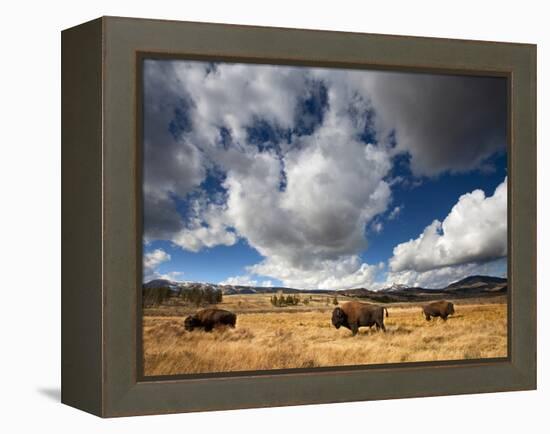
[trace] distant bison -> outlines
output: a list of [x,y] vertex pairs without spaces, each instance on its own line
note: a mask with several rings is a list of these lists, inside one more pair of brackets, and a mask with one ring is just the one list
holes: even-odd
[[210,332],[216,326],[226,325],[234,328],[236,323],[236,315],[230,311],[212,308],[211,308],[201,310],[196,313],[185,318],[184,324],[185,330],[192,331],[196,328],[204,328],[205,331]]
[[388,313],[387,308],[376,305],[352,301],[334,309],[332,315],[332,324],[338,329],[342,326],[352,330],[353,337],[357,334],[359,327],[365,326],[370,327],[374,325],[379,329],[386,330],[384,324],[384,309],[386,312],[386,317],[388,317]]
[[427,304],[422,307],[423,311],[423,315],[425,316],[427,321],[431,321],[431,317],[440,317],[446,321],[448,316],[455,313],[453,303],[445,300],[440,300]]

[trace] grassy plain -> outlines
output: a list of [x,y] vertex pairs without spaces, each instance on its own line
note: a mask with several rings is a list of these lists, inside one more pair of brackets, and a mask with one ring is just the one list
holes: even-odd
[[[224,301],[216,306],[238,313],[236,329],[221,328],[209,333],[201,331],[186,332],[183,327],[183,317],[197,309],[190,306],[167,306],[145,309],[143,321],[144,372],[146,376],[257,370],[320,367],[422,361],[452,360],[507,357],[507,308],[505,296],[486,299],[460,300],[455,303],[455,314],[445,322],[438,318],[428,322],[423,318],[419,304],[387,304],[390,316],[385,319],[386,333],[363,327],[355,338],[347,328],[336,329],[331,325],[332,299],[326,296],[313,295],[308,304],[289,307],[275,307],[270,304],[269,295],[224,295]],[[339,303],[348,301],[340,296]]]

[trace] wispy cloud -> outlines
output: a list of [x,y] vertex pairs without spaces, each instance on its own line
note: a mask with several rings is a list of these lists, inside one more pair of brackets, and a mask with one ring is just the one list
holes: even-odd
[[393,208],[393,209],[388,216],[388,218],[389,220],[393,220],[397,218],[400,214],[404,207],[404,205],[400,205],[402,206],[397,206]]

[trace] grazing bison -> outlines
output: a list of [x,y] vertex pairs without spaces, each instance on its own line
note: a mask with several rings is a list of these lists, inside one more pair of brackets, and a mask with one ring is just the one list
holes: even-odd
[[427,321],[431,321],[431,317],[440,317],[446,321],[448,316],[455,313],[453,303],[445,300],[440,300],[427,304],[422,307],[423,311],[423,315],[425,316]]
[[227,325],[234,328],[236,323],[236,315],[230,311],[214,308],[202,309],[196,313],[185,318],[184,324],[185,330],[192,331],[196,328],[204,328],[205,331],[210,332],[215,327],[221,325]]
[[357,334],[359,327],[364,326],[370,327],[376,325],[377,329],[382,329],[385,333],[384,318],[384,309],[386,312],[386,318],[388,314],[387,308],[376,305],[352,301],[334,309],[332,315],[332,323],[337,329],[342,326],[352,330],[353,337]]

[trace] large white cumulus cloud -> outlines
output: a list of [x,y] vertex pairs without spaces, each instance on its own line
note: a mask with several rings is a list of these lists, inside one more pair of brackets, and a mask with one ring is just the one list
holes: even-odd
[[[302,265],[314,259],[333,259],[344,254],[353,254],[365,247],[364,227],[373,216],[385,210],[390,198],[390,190],[383,178],[389,168],[388,157],[382,152],[349,139],[321,136],[312,137],[312,144],[301,149],[291,152],[284,158],[287,182],[286,190],[280,191],[280,162],[274,154],[266,152],[256,155],[245,171],[229,171],[225,184],[228,190],[227,213],[238,232],[243,237],[265,257],[284,257],[291,265]],[[343,153],[346,158],[337,158],[336,153]]]
[[[340,287],[373,282],[374,268],[360,262],[357,253],[366,247],[365,227],[374,216],[385,211],[391,199],[390,187],[384,179],[391,169],[391,155],[386,147],[363,143],[358,137],[364,125],[350,114],[350,104],[338,98],[339,94],[330,91],[333,83],[309,73],[307,69],[223,64],[215,66],[194,62],[177,62],[164,66],[151,61],[146,67],[146,89],[149,82],[147,123],[152,119],[146,138],[146,148],[159,155],[146,156],[145,189],[146,206],[156,207],[155,212],[146,213],[146,237],[167,239],[187,250],[196,251],[218,245],[232,245],[240,236],[266,259],[254,269],[265,275],[282,280],[284,284],[301,287]],[[223,174],[223,197],[188,196],[200,190],[209,170],[214,168]],[[275,132],[263,150],[250,141],[249,131],[258,121]],[[310,114],[296,113],[303,101],[321,95],[325,86],[330,90],[325,106]],[[186,200],[190,205],[184,222],[178,222],[174,196]],[[355,96],[354,112],[364,109],[366,99]],[[193,148],[188,161],[183,157],[189,147]],[[183,178],[176,182],[179,172]]]
[[485,262],[506,256],[507,250],[507,178],[496,189],[493,195],[487,197],[481,189],[462,195],[449,214],[442,222],[435,220],[425,228],[422,234],[417,238],[398,245],[394,248],[393,255],[389,262],[391,271],[396,272],[411,270],[417,272],[424,272],[432,269],[460,264]]
[[[352,126],[345,123],[345,119],[338,120],[329,112],[324,122],[312,136],[299,137],[293,145],[281,158],[275,152],[262,152],[249,157],[247,166],[229,168],[224,185],[228,190],[227,214],[238,234],[267,259],[252,269],[255,273],[279,279],[289,286],[308,288],[322,287],[339,288],[371,283],[374,275],[370,268],[358,261],[355,254],[366,247],[365,226],[374,216],[386,210],[391,196],[389,186],[384,180],[390,168],[389,156],[385,150],[359,142],[354,138]],[[286,187],[281,189],[281,169],[285,172]]]

